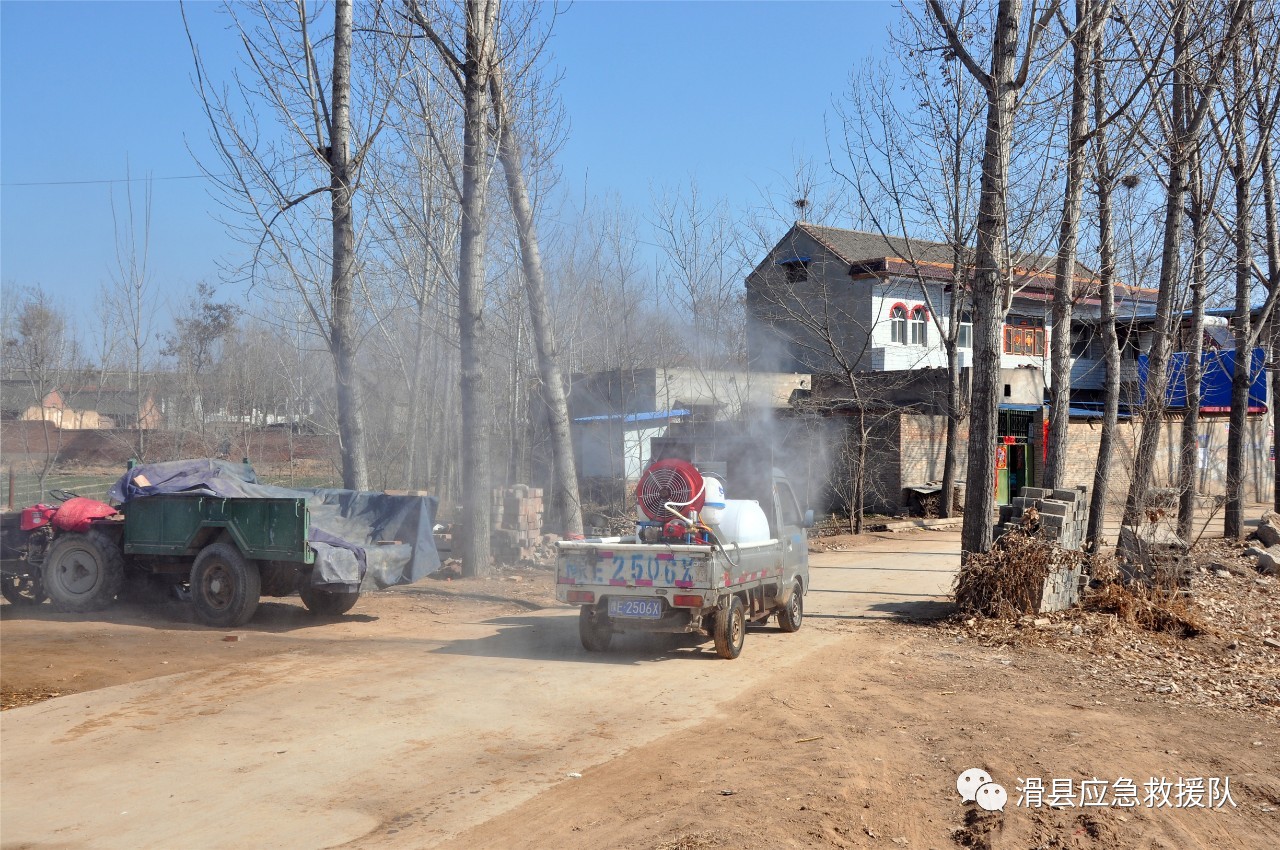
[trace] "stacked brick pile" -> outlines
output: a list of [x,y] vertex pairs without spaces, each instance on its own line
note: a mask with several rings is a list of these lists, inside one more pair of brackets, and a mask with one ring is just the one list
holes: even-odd
[[1074,489],[1051,490],[1024,486],[1020,495],[1014,498],[1011,505],[1000,507],[1001,533],[1020,526],[1022,517],[1027,509],[1034,508],[1039,514],[1039,534],[1064,549],[1078,551],[1082,548],[1087,528],[1089,501],[1088,487],[1082,485]]
[[[1000,533],[1020,527],[1025,511],[1035,509],[1039,515],[1037,534],[1065,550],[1081,551],[1087,528],[1089,501],[1088,487],[1080,486],[1072,490],[1025,487],[1009,506],[1000,506],[1001,526],[996,530]],[[1051,570],[1045,581],[1038,611],[1045,612],[1066,610],[1078,602],[1083,572],[1083,562],[1078,559],[1069,569]]]
[[509,563],[533,560],[538,546],[542,541],[543,492],[541,488],[531,488],[525,485],[516,485],[507,489],[493,489],[493,509],[492,556],[500,562]]

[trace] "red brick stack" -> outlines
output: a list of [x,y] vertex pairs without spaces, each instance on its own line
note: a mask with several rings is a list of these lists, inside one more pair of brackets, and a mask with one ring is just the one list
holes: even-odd
[[526,485],[516,485],[508,489],[493,489],[493,514],[492,554],[495,560],[505,563],[534,560],[535,549],[540,542],[543,512],[543,492],[541,488],[531,488]]

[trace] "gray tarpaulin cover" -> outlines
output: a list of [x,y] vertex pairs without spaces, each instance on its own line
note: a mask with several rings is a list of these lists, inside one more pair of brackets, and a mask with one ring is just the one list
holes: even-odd
[[295,489],[259,484],[251,466],[212,459],[196,459],[138,465],[124,474],[109,490],[109,498],[118,503],[160,494],[204,495],[228,498],[304,498],[311,517],[309,544],[316,554],[312,583],[330,590],[383,588],[413,582],[439,569],[440,563],[433,536],[437,504],[433,497],[403,496],[338,489]]

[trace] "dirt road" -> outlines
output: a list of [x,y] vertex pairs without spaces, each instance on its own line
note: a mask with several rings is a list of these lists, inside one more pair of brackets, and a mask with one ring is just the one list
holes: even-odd
[[[807,623],[798,634],[753,630],[740,660],[727,663],[705,647],[660,637],[627,637],[607,656],[586,655],[578,645],[573,611],[553,604],[545,573],[516,582],[431,582],[370,596],[343,620],[316,623],[293,601],[268,604],[250,627],[229,634],[195,627],[177,604],[123,610],[91,621],[3,607],[4,688],[64,695],[0,713],[0,844],[5,848],[504,847],[953,846],[1028,846],[1058,835],[1060,847],[1171,846],[1262,847],[1280,831],[1275,729],[1236,714],[1208,715],[1143,703],[1083,679],[1059,658],[960,642],[933,629],[885,621],[895,613],[936,611],[958,561],[956,532],[870,537],[854,550],[815,554]],[[1013,787],[1016,776],[1231,775],[1237,808],[1190,811],[1018,811],[975,819],[954,795],[955,773],[976,764]]]

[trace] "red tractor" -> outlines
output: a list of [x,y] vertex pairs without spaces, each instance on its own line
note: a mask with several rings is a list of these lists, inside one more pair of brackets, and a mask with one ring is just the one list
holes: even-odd
[[[0,514],[0,594],[13,605],[38,605],[51,596],[55,605],[64,610],[80,610],[77,594],[57,592],[64,589],[75,592],[77,580],[97,581],[100,570],[90,569],[77,558],[77,543],[97,533],[89,530],[93,520],[116,515],[116,509],[102,502],[82,497],[70,491],[54,489],[48,494],[58,505],[36,504],[17,513]],[[52,575],[48,570],[51,563],[58,567]],[[50,575],[57,587],[47,587]],[[121,588],[115,587],[111,597]]]

